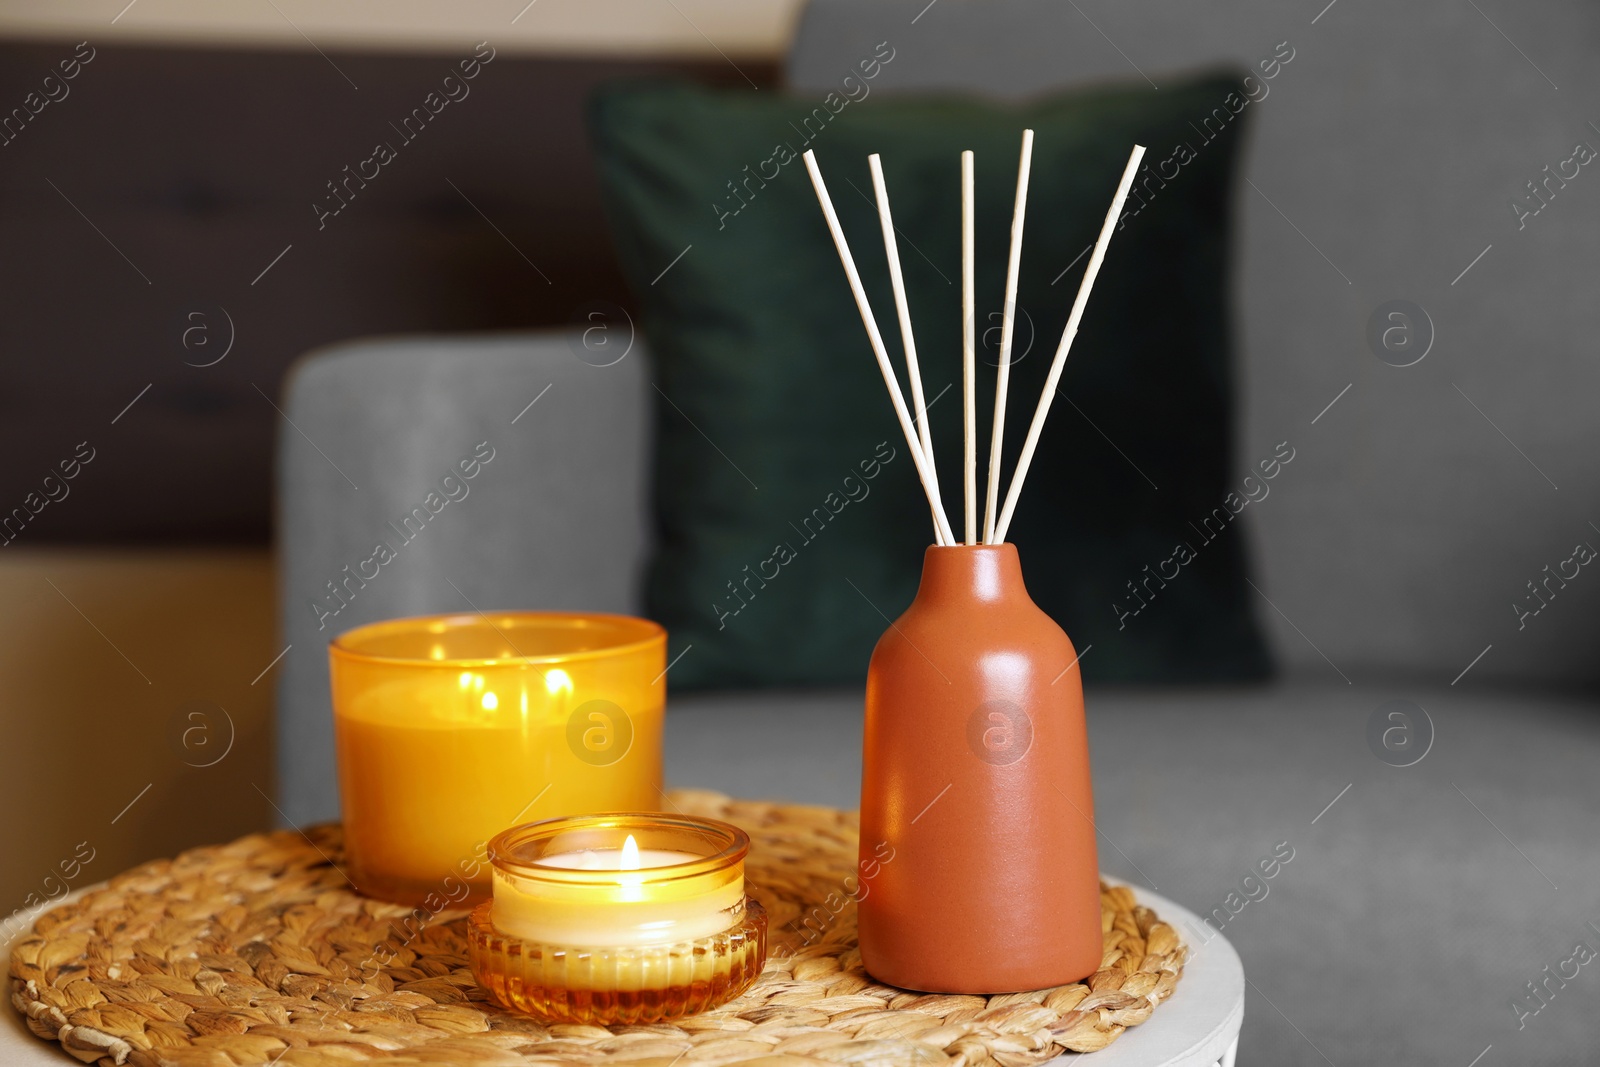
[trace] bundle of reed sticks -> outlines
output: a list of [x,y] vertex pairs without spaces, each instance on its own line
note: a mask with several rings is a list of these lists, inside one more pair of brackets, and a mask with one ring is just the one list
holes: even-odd
[[998,367],[981,540],[977,520],[976,468],[974,234],[974,153],[961,153],[963,339],[964,513],[963,538],[958,542],[949,523],[940,494],[927,411],[889,201],[879,155],[868,156],[915,413],[913,420],[814,155],[809,149],[804,160],[930,506],[937,545],[1003,544],[1090,292],[1146,148],[1135,144],[1087,265],[1003,503],[997,511],[1018,276],[1034,134],[1030,128],[1023,135],[1006,275]]

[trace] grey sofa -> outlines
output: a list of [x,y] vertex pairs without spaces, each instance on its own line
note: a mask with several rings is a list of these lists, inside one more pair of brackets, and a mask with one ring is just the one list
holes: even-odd
[[[1587,172],[1550,182],[1577,142],[1600,143],[1588,121],[1600,11],[1573,3],[1364,5],[995,3],[816,0],[801,19],[789,73],[797,91],[822,93],[880,40],[897,48],[874,92],[975,86],[1008,96],[1101,78],[1161,78],[1224,58],[1250,64],[1291,49],[1259,101],[1239,192],[1238,312],[1241,464],[1286,438],[1300,451],[1294,466],[1246,516],[1261,614],[1283,674],[1265,687],[1182,690],[1098,688],[1085,662],[1103,868],[1211,916],[1240,951],[1250,980],[1241,1063],[1592,1063],[1597,975],[1569,970],[1577,941],[1600,950],[1600,795],[1600,707],[1594,697],[1600,580],[1569,571],[1576,542],[1600,544],[1594,336],[1600,317],[1589,278],[1600,203]],[[638,579],[648,548],[649,359],[624,323],[614,341],[635,345],[619,363],[597,368],[571,335],[414,338],[361,343],[310,356],[289,379],[285,407],[296,428],[279,441],[279,518],[285,658],[280,693],[280,804],[297,823],[336,813],[323,643],[336,629],[387,616],[483,606],[641,610]],[[859,776],[860,691],[672,696],[666,766],[671,783],[852,807]],[[485,439],[497,452],[467,499],[450,505],[389,569],[326,617],[313,605],[450,463]],[[1415,348],[1369,340],[1375,312],[1392,299],[1409,300]],[[1258,860],[1284,846],[1294,857],[1271,883],[1244,882]]]

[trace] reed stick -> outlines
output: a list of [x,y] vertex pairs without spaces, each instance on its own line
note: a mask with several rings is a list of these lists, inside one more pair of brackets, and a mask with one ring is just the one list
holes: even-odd
[[937,492],[930,474],[930,465],[921,447],[903,396],[843,232],[812,151],[808,150],[803,157],[827,224],[839,255],[898,420],[929,503],[934,523],[936,542],[943,545],[954,544],[954,537],[941,507],[936,503]]
[[995,543],[996,520],[1012,342],[1014,337],[1015,305],[1034,134],[1031,129],[1025,129],[1023,134],[1002,312],[1002,324],[993,426],[991,439],[984,526],[984,544]]
[[964,516],[964,543],[970,545],[977,543],[977,535],[975,345],[974,152],[967,150],[961,156],[963,344]]
[[1082,279],[1061,340],[1059,344],[1007,493],[1005,504],[996,527],[994,543],[1003,542],[1060,379],[1072,342],[1075,337],[1091,290],[1102,263],[1105,252],[1121,214],[1122,208],[1145,151],[1145,146],[1135,145],[1116,191]]
[[902,338],[919,439],[926,459],[932,490],[932,505],[942,513],[943,508],[925,399],[894,226],[880,156],[874,152],[868,159],[878,209],[900,331]]

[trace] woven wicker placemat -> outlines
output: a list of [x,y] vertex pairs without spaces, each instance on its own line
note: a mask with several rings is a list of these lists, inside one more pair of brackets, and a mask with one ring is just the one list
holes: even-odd
[[1038,1064],[1065,1050],[1094,1051],[1109,1045],[1126,1027],[1144,1022],[1177,984],[1187,952],[1173,930],[1123,887],[1102,887],[1102,968],[1082,984],[993,997],[916,994],[876,983],[863,971],[855,941],[855,911],[845,887],[857,864],[857,817],[834,809],[732,800],[719,794],[679,790],[669,800],[680,811],[733,821],[752,835],[748,882],[770,912],[771,952],[764,974],[746,994],[711,1013],[653,1026],[548,1025],[498,1009],[474,984],[467,965],[463,909],[442,911],[418,930],[410,909],[357,896],[336,866],[342,851],[338,826],[258,834],[141,865],[39,918],[31,935],[15,943],[10,964],[12,1000],[32,1031],[86,1062],[138,1065],[332,1067],[371,1061],[401,1065],[625,1062],[641,1067],[736,1063],[762,1067]]

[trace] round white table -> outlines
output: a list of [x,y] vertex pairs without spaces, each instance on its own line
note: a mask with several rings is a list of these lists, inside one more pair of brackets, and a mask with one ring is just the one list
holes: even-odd
[[[1233,1067],[1244,1010],[1244,976],[1239,956],[1226,939],[1191,912],[1149,890],[1134,885],[1137,897],[1176,929],[1191,950],[1184,974],[1172,996],[1161,1005],[1147,1023],[1128,1029],[1107,1049],[1091,1054],[1068,1053],[1049,1062],[1060,1065],[1091,1055],[1090,1067]],[[0,1026],[0,1063],[8,1067],[61,1067],[78,1062],[54,1043],[40,1040],[27,1029],[20,1014],[8,1004],[2,1010],[7,1022]],[[0,959],[9,960],[12,937],[0,941]],[[91,885],[64,898],[62,904],[100,887]]]
[[[1109,1048],[1090,1054],[1066,1053],[1049,1062],[1062,1065],[1089,1055],[1092,1067],[1233,1067],[1244,1013],[1245,979],[1239,955],[1225,937],[1190,911],[1148,889],[1130,884],[1140,903],[1154,909],[1162,920],[1172,925],[1189,948],[1188,960],[1176,989],[1146,1023],[1127,1029]],[[1108,883],[1120,881],[1103,876]]]

